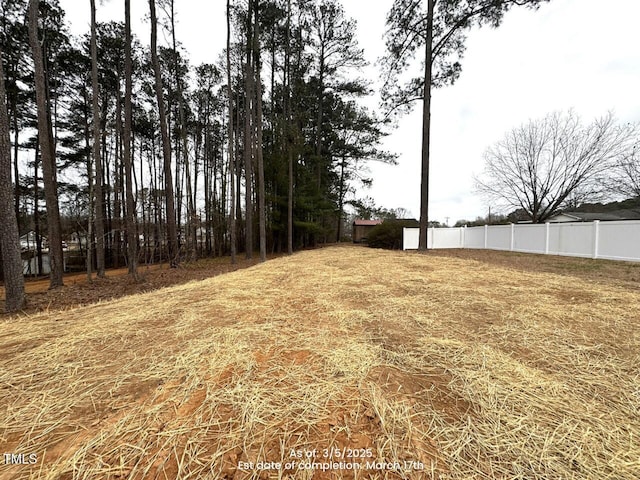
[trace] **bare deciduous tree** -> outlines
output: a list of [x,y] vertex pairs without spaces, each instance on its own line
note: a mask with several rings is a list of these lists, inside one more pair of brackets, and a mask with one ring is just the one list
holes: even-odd
[[492,205],[510,208],[523,209],[534,223],[541,223],[575,200],[577,194],[583,202],[601,191],[601,178],[628,150],[634,125],[618,125],[612,113],[608,114],[585,126],[574,112],[553,113],[540,120],[533,120],[514,129],[506,135],[504,139],[485,151],[485,170],[476,180],[476,188]]
[[628,152],[621,156],[611,173],[611,177],[608,182],[608,184],[611,190],[626,197],[640,197],[640,151],[639,147],[640,143],[636,142],[636,144],[629,148]]

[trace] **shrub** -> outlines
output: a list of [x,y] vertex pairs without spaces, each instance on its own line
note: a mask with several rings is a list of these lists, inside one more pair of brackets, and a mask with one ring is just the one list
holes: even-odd
[[402,249],[403,233],[403,227],[416,227],[415,221],[405,220],[385,220],[384,222],[374,227],[368,234],[368,246],[375,248],[394,249]]

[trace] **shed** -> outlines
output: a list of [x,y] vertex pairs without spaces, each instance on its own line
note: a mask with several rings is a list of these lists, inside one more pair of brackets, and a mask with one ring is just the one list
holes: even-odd
[[[34,251],[36,248],[36,231],[31,230],[26,233],[20,237],[20,245],[22,251]],[[47,238],[42,235],[40,236],[43,248],[45,248],[47,244]]]
[[377,225],[382,223],[382,220],[374,220],[356,219],[353,223],[353,235],[352,235],[354,243],[366,243],[369,232]]

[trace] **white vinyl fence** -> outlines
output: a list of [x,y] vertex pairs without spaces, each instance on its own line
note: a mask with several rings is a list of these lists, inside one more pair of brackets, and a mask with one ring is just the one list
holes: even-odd
[[[438,249],[445,248],[464,248],[501,250],[521,252],[633,261],[640,261],[640,221],[596,221],[590,222],[531,224],[517,224],[477,227],[443,228],[429,228],[427,236],[428,248]],[[404,228],[403,250],[418,249],[419,228]]]

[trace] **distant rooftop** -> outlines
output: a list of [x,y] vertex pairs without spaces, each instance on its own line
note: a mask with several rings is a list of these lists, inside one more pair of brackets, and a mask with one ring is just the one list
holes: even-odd
[[353,223],[353,225],[358,226],[372,226],[377,225],[382,223],[382,220],[371,220],[359,219],[355,219]]
[[[574,218],[578,221],[592,221],[596,220],[605,221],[630,220],[640,220],[640,211],[632,210],[615,210],[617,211],[603,212],[599,213],[595,212],[563,212],[562,215]],[[553,221],[552,217],[551,221]]]

